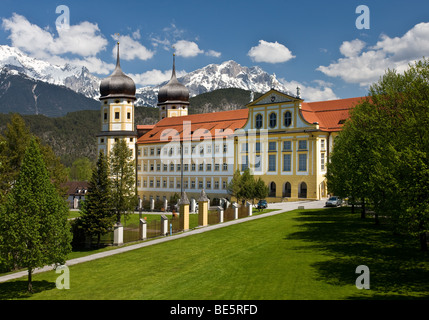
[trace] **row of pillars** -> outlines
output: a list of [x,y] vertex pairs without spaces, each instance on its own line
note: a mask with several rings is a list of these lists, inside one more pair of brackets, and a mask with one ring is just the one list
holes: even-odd
[[[186,192],[183,192],[178,203],[180,207],[179,216],[179,228],[184,231],[189,230],[189,224],[190,202],[187,197]],[[198,201],[198,222],[200,227],[208,226],[208,216],[209,200],[203,188]],[[114,245],[123,245],[123,225],[114,225]],[[140,219],[140,226],[139,230],[140,236],[140,240],[147,240],[147,223],[144,219]],[[161,217],[161,234],[165,235],[169,233],[168,218],[163,214]],[[219,216],[219,223],[224,223],[224,210],[223,206],[218,206],[217,208]],[[234,219],[238,219],[238,205],[233,202],[232,207],[234,210]],[[247,202],[246,205],[248,210],[247,215],[252,217],[252,208],[251,203]]]
[[[195,199],[191,199],[189,205],[190,205],[189,210],[190,212],[195,213],[196,211],[196,201]],[[150,200],[150,204],[149,209],[150,211],[154,211],[155,209],[155,201],[152,197]],[[168,205],[168,201],[169,200],[165,199],[163,201],[163,210],[166,211],[167,211]]]

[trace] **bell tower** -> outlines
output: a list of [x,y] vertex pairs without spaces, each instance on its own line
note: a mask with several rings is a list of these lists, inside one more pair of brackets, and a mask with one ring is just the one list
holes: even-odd
[[120,65],[119,50],[119,41],[117,44],[117,60],[115,69],[111,75],[101,81],[100,88],[101,114],[101,132],[97,135],[98,143],[98,151],[103,150],[106,155],[110,152],[115,142],[120,139],[124,139],[135,156],[135,146],[137,135],[134,122],[134,101],[136,100],[135,93],[136,89],[134,81],[129,77],[123,73]]
[[175,54],[173,54],[173,63],[172,76],[169,82],[159,90],[158,97],[158,103],[160,119],[161,120],[167,117],[185,116],[188,115],[189,97],[189,90],[182,84],[177,80],[175,68]]

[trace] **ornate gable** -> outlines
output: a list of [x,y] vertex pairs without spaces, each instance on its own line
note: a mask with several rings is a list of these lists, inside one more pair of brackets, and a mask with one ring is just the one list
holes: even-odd
[[254,101],[249,103],[246,107],[251,107],[260,105],[275,104],[285,103],[289,103],[297,101],[302,101],[302,99],[283,93],[273,89],[272,89],[266,93],[262,96]]

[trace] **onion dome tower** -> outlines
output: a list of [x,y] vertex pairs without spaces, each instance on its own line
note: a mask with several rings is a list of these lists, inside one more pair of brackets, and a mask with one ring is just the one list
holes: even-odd
[[119,41],[117,44],[117,60],[115,69],[111,75],[101,81],[100,86],[101,116],[101,132],[97,135],[98,143],[98,153],[101,149],[107,155],[111,150],[115,142],[119,141],[119,139],[124,139],[135,156],[135,146],[137,134],[135,129],[134,118],[134,106],[136,87],[134,81],[123,72],[120,65],[119,50]]
[[160,88],[158,95],[158,104],[160,115],[160,120],[166,117],[184,116],[188,115],[189,95],[189,90],[182,84],[177,80],[175,68],[175,54],[173,54],[173,63],[172,76],[169,82],[164,86]]

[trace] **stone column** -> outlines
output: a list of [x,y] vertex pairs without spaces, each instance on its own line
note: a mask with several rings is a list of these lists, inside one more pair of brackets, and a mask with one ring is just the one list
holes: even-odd
[[193,197],[190,201],[190,211],[191,213],[195,213],[196,203],[196,201]]
[[252,205],[251,203],[247,201],[246,204],[248,212],[248,216],[252,216]]
[[198,216],[199,226],[207,226],[208,224],[208,208],[209,200],[204,190],[204,188],[201,192],[201,194],[198,200],[198,212],[199,218]]
[[235,201],[232,205],[232,207],[234,211],[234,219],[237,220],[238,218],[238,205]]
[[220,198],[219,201],[219,206],[223,208],[225,208],[225,203],[226,199],[224,198]]
[[161,234],[164,236],[168,235],[169,231],[168,224],[168,219],[165,214],[162,214],[161,217]]
[[147,239],[147,224],[146,220],[142,219],[140,219],[139,232],[140,236],[140,240],[144,240]]
[[168,201],[166,198],[164,201],[164,211],[167,212],[168,205]]
[[112,244],[119,246],[119,245],[123,245],[123,227],[120,223],[116,223],[114,226],[114,243]]
[[224,211],[223,207],[219,206],[217,208],[219,216],[219,223],[223,223],[224,221]]
[[189,230],[189,205],[190,203],[187,197],[186,192],[183,192],[180,199],[178,203],[180,207],[179,223],[180,229],[185,231]]
[[153,211],[154,211],[155,205],[155,201],[152,197],[150,200],[150,210]]
[[231,204],[229,200],[227,199],[225,199],[225,204],[224,208],[227,209],[230,205]]

